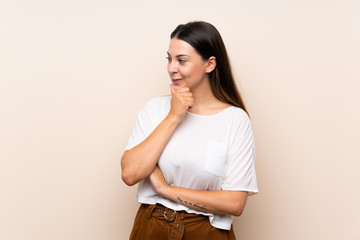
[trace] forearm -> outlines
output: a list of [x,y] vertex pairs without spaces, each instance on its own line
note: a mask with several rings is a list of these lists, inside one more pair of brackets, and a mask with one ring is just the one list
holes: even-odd
[[122,178],[125,183],[129,185],[133,185],[137,183],[151,174],[155,167],[162,152],[166,145],[176,128],[179,123],[179,121],[175,118],[168,115],[147,138],[142,142],[130,150],[126,151],[123,155],[121,160],[122,174]]
[[168,186],[160,190],[159,194],[166,198],[192,209],[203,212],[212,213],[224,214],[228,214],[236,216],[240,216],[245,206],[248,194],[247,192],[239,191],[201,191],[178,187],[172,187]]

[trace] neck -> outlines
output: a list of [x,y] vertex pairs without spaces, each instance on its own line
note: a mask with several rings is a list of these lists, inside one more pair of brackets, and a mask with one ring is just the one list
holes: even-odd
[[210,106],[220,101],[214,96],[214,95],[211,89],[210,83],[208,78],[203,81],[202,81],[201,85],[196,86],[190,89],[193,95],[194,101],[194,105],[192,108],[193,110],[198,111],[204,110]]

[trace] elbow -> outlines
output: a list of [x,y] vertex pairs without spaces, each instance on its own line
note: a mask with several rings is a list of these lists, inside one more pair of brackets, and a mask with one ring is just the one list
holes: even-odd
[[232,215],[236,216],[237,217],[241,216],[243,212],[244,208],[245,207],[243,203],[240,202],[236,204],[233,209]]
[[245,207],[247,199],[248,193],[248,192],[243,191],[239,191],[237,192],[233,192],[232,194],[233,197],[231,203],[231,207],[230,214],[237,217],[241,216]]
[[236,209],[236,211],[234,211],[233,215],[237,217],[241,216],[243,211],[243,209]]
[[122,173],[122,179],[125,184],[129,186],[132,186],[136,184],[137,183],[134,176],[131,174],[130,174],[123,170]]
[[129,173],[130,172],[123,169],[122,172],[122,179],[125,184],[129,186],[132,186],[136,184],[137,183],[136,179],[135,174]]
[[123,181],[126,185],[131,186],[135,185],[137,183],[135,179],[136,179],[135,173],[129,169],[129,167],[125,164],[126,162],[126,156],[128,155],[128,151],[125,151],[121,159],[121,167],[122,171],[121,172],[121,176]]

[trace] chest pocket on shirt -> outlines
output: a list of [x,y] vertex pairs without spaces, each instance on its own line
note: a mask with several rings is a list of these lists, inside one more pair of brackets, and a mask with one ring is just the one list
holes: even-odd
[[207,146],[206,155],[206,161],[205,168],[204,170],[219,177],[224,178],[225,178],[226,173],[227,153],[227,144],[222,142],[214,141],[209,141]]

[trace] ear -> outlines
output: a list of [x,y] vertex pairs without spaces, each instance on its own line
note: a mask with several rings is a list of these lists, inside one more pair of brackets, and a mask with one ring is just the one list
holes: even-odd
[[207,60],[206,68],[205,72],[206,70],[206,73],[210,73],[211,72],[215,69],[216,65],[216,58],[213,56],[211,57]]

